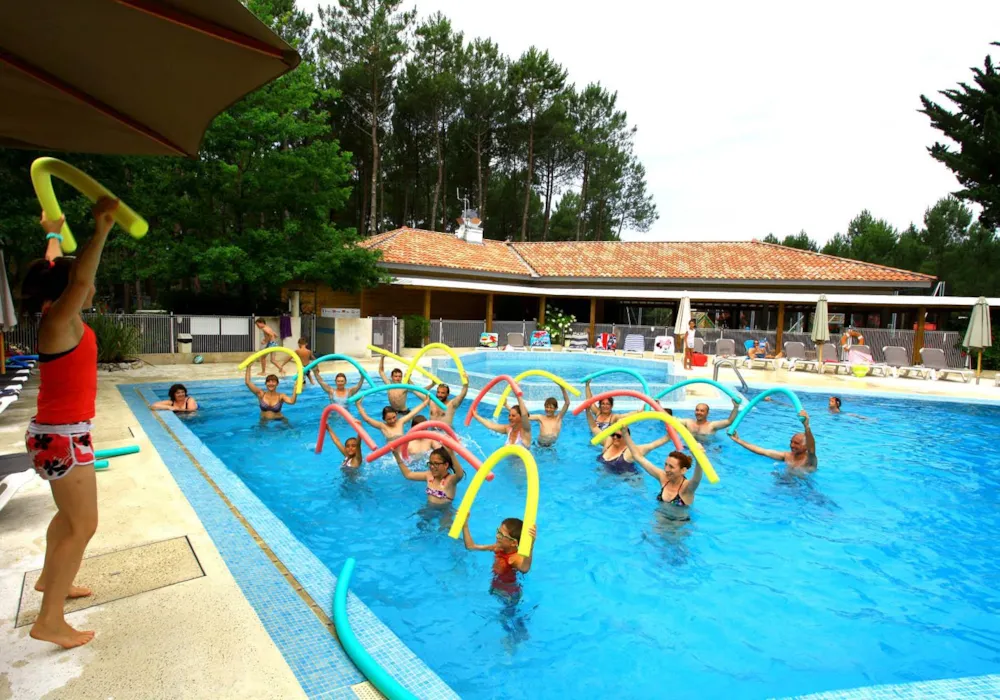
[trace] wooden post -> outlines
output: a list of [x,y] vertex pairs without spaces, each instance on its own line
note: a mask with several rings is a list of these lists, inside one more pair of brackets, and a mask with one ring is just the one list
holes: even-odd
[[427,334],[424,339],[425,344],[429,342],[431,311],[431,290],[427,288],[424,293],[424,305],[423,316],[428,323],[427,328]]
[[597,297],[591,297],[589,326],[590,346],[593,347],[596,341],[596,321],[597,301]]
[[778,304],[777,329],[775,354],[782,352],[783,342],[783,329],[785,317],[785,306],[783,301],[779,301]]
[[922,359],[919,351],[924,347],[924,340],[926,307],[919,307],[917,311],[917,327],[914,338],[912,361],[915,364],[921,364]]
[[539,307],[538,314],[537,323],[539,327],[545,323],[546,295],[540,295],[539,300]]
[[492,332],[492,324],[494,309],[494,295],[492,292],[488,292],[486,301],[485,328],[486,332]]

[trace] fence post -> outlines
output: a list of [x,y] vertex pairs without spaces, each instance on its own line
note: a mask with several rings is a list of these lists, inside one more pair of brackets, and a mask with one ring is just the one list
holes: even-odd
[[168,327],[170,354],[176,354],[175,343],[175,324],[174,315],[172,311],[169,316],[169,329]]
[[439,317],[439,335],[438,342],[444,343],[443,324],[443,319]]
[[393,352],[398,354],[400,349],[398,342],[398,325],[397,320],[394,315],[391,319],[392,332],[391,337],[391,342],[392,352]]
[[912,360],[913,364],[920,364],[922,361],[920,350],[924,347],[926,307],[919,307],[917,311],[917,328],[914,337]]
[[522,320],[522,337],[526,337],[526,321]]

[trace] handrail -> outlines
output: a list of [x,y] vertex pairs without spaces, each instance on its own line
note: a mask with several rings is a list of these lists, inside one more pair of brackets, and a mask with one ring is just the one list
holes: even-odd
[[718,378],[720,367],[724,366],[728,366],[732,368],[741,382],[742,390],[744,394],[748,393],[749,388],[745,380],[736,365],[736,360],[732,359],[720,359],[715,362],[713,374],[713,380],[718,382]]

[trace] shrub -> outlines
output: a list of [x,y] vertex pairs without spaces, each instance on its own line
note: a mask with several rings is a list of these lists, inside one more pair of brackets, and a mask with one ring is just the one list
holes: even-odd
[[425,338],[429,336],[430,324],[428,320],[422,316],[418,315],[408,315],[403,317],[404,327],[404,347],[419,348],[423,346]]
[[576,317],[573,315],[566,314],[560,309],[546,305],[545,313],[546,317],[545,323],[539,325],[539,329],[548,331],[550,335],[552,343],[557,344],[565,340],[572,329],[572,324],[576,322]]
[[98,347],[98,362],[106,363],[121,362],[135,359],[140,349],[140,331],[138,327],[127,325],[111,316],[98,315],[88,319],[87,322],[95,333]]

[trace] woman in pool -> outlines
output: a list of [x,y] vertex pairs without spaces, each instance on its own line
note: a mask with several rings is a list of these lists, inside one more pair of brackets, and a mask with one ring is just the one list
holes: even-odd
[[318,367],[313,370],[317,381],[319,385],[327,394],[331,403],[345,405],[348,399],[356,394],[361,389],[364,379],[360,375],[357,385],[349,389],[347,387],[347,376],[343,373],[339,373],[335,375],[335,386],[331,387],[323,380]]
[[173,384],[168,391],[169,400],[159,401],[152,404],[151,408],[155,410],[167,410],[175,412],[194,412],[198,407],[197,401],[188,395],[186,388],[183,384]]
[[641,445],[637,445],[630,440],[626,443],[625,436],[627,429],[613,433],[597,458],[597,462],[603,466],[609,472],[617,474],[637,473],[634,463],[638,458],[643,458],[648,452],[665,444],[670,440],[669,433],[665,430],[665,436],[652,442]]
[[33,262],[25,272],[23,299],[42,310],[37,342],[40,370],[36,412],[25,433],[26,450],[37,475],[49,484],[57,510],[47,529],[44,561],[41,574],[33,587],[42,593],[41,609],[29,633],[32,638],[69,648],[85,645],[94,638],[94,632],[74,629],[64,619],[65,600],[92,595],[91,589],[73,584],[86,548],[98,525],[98,502],[90,424],[96,413],[97,379],[97,340],[94,332],[83,320],[81,310],[91,307],[95,293],[95,277],[119,201],[102,197],[92,208],[96,229],[77,259],[55,256],[53,241],[60,242],[63,220],[50,221],[43,215],[40,223],[48,235],[46,259]]
[[474,418],[487,428],[495,432],[507,435],[505,445],[518,445],[528,448],[531,444],[532,430],[529,413],[522,397],[517,397],[518,404],[508,409],[508,424],[503,424],[494,422],[484,418],[477,413],[473,414]]
[[[417,439],[406,443],[403,447],[403,456],[409,461],[421,458],[433,450],[442,446],[439,442],[431,439]],[[422,415],[417,415],[412,419],[411,430],[422,423],[426,422],[427,418]]]
[[[632,412],[621,415],[613,413],[614,399],[611,397],[599,401],[598,404],[592,404],[586,413],[587,418],[591,431],[592,435],[596,435],[626,416],[631,415]],[[590,379],[585,383],[585,394],[588,399],[594,397],[590,385]],[[604,443],[605,448],[611,444],[611,438],[607,438]]]
[[245,381],[246,386],[257,397],[262,419],[268,419],[281,418],[283,404],[294,405],[298,396],[293,391],[291,396],[278,392],[279,378],[273,374],[266,376],[265,383],[266,390],[262,390],[251,382],[251,367],[246,368]]
[[429,467],[427,471],[414,472],[410,469],[399,448],[394,449],[393,453],[403,477],[412,481],[425,482],[427,499],[428,503],[432,505],[448,505],[454,500],[458,483],[464,478],[465,473],[459,462],[450,450],[444,447],[439,447],[431,451],[428,463]]
[[378,421],[371,418],[366,412],[361,401],[357,403],[359,416],[368,424],[380,430],[386,439],[390,440],[403,435],[406,424],[415,418],[429,402],[429,397],[423,400],[418,406],[401,417],[393,406],[385,406],[382,411],[382,420]]
[[685,474],[692,464],[691,457],[676,450],[670,452],[662,469],[655,466],[644,456],[648,451],[635,444],[627,428],[622,433],[624,442],[635,460],[647,473],[658,481],[660,490],[657,496],[658,501],[680,509],[686,509],[692,505],[703,474],[701,467],[696,463],[692,478],[686,479]]
[[358,437],[349,437],[342,443],[334,431],[331,425],[327,422],[327,430],[334,443],[344,458],[340,466],[343,469],[358,469],[362,464],[362,455],[360,445],[360,441]]

